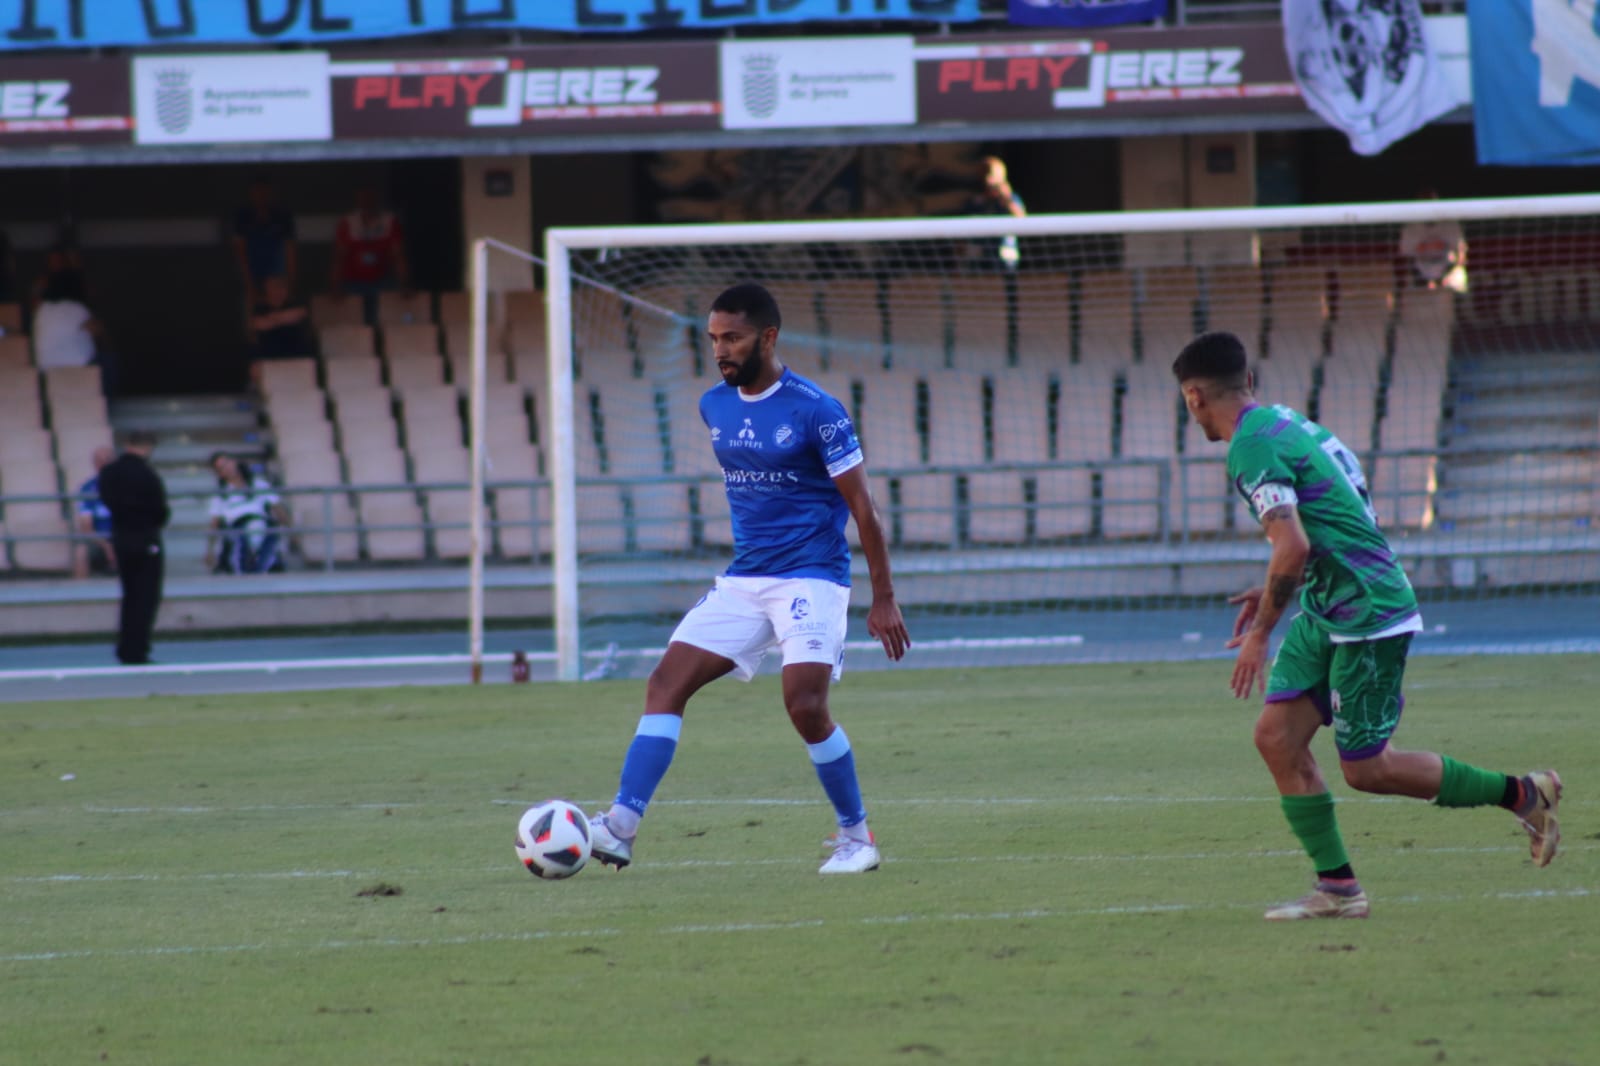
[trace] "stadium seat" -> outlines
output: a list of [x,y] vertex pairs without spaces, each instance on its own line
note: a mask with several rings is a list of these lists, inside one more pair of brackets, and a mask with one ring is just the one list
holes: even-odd
[[6,397],[6,411],[4,423],[6,427],[30,428],[43,426],[43,419],[38,371],[28,365],[0,364],[0,396]]
[[[1169,471],[1176,452],[1179,395],[1168,367],[1136,366],[1126,372],[1126,384],[1122,402],[1120,458],[1156,460]],[[1134,465],[1109,468],[1103,480],[1102,530],[1109,537],[1149,537],[1171,528],[1170,496],[1162,492],[1162,467],[1153,465]],[[1167,523],[1163,525],[1163,505],[1167,508]]]
[[23,323],[22,304],[15,302],[0,303],[0,335],[17,335],[23,333]]
[[1310,411],[1316,371],[1321,362],[1320,356],[1313,354],[1310,348],[1297,345],[1285,345],[1274,347],[1274,354],[1264,360],[1252,360],[1252,369],[1255,379],[1255,394],[1261,402],[1268,404],[1285,404],[1305,414]]
[[394,291],[387,291],[378,293],[377,316],[378,323],[386,327],[392,325],[412,325],[432,323],[434,319],[431,293],[420,291],[405,293]]
[[928,406],[928,453],[931,466],[946,468],[946,472],[900,476],[901,525],[903,538],[940,544],[954,544],[958,530],[957,471],[978,470],[987,464],[984,409],[984,381],[980,376],[957,372],[930,375]]
[[1336,436],[1364,462],[1373,446],[1375,433],[1381,354],[1364,345],[1345,350],[1336,350],[1322,362],[1323,381],[1318,393],[1318,422]]
[[358,517],[348,494],[341,492],[296,494],[295,489],[341,489],[345,484],[337,453],[330,448],[304,447],[298,441],[288,446],[280,446],[278,456],[283,486],[303,558],[309,563],[319,565],[331,559],[336,562],[353,562],[359,557]]
[[[1050,381],[1046,375],[1020,370],[996,373],[992,392],[993,466],[1000,467],[1010,464],[1037,464],[1047,460]],[[1039,474],[1020,470],[989,469],[972,472],[967,477],[968,539],[975,543],[1021,544],[1028,536],[1028,507],[1025,483]]]
[[[727,500],[725,481],[720,475],[713,479],[703,480],[696,485],[698,505],[697,511],[700,542],[706,546],[720,548],[731,548],[733,544],[730,507]],[[879,503],[887,524],[887,495]]]
[[628,338],[646,377],[691,376],[695,373],[695,360],[690,333],[704,328],[702,315],[697,322],[685,312],[688,296],[680,289],[659,287],[642,291],[639,295],[645,304],[626,304]]
[[308,397],[320,391],[317,381],[317,361],[311,358],[265,360],[261,364],[261,394],[270,401],[278,397]]
[[[818,314],[818,293],[811,284],[803,282],[775,282],[766,286],[779,305],[783,321],[777,347],[779,359],[804,377],[813,378],[824,368],[824,328]],[[704,379],[708,385],[715,381],[716,369],[706,342]]]
[[699,401],[705,390],[699,384],[675,383],[664,391],[668,429],[668,445],[670,452],[670,471],[677,475],[709,475],[719,473],[720,467],[709,438],[709,432],[699,413]]
[[1195,319],[1199,296],[1199,277],[1196,268],[1188,266],[1160,266],[1147,268],[1142,272],[1140,295],[1136,308],[1139,331],[1141,362],[1168,364],[1196,334]]
[[1234,505],[1235,495],[1229,483],[1226,470],[1226,445],[1207,441],[1197,422],[1185,417],[1183,435],[1184,454],[1178,467],[1182,480],[1178,511],[1174,516],[1174,529],[1179,532],[1207,534],[1226,530]]
[[951,332],[944,281],[936,277],[903,276],[892,279],[887,288],[887,311],[890,346],[890,365],[897,370],[911,369],[923,372],[946,367],[951,356],[948,348]]
[[423,514],[407,474],[404,456],[396,445],[366,439],[353,449],[346,437],[345,458],[352,484],[360,486],[405,486],[405,491],[381,491],[370,489],[356,492],[358,511],[365,539],[367,556],[376,561],[416,561],[424,558]]
[[[470,388],[472,354],[466,329],[461,327],[459,336],[454,335],[457,327],[448,327],[447,332],[446,362],[449,369],[450,382],[459,391],[465,394]],[[493,341],[485,351],[486,389],[491,391],[511,380],[509,362],[505,350]],[[538,366],[543,367],[542,354]]]
[[1209,266],[1205,273],[1205,330],[1210,331],[1225,331],[1233,333],[1243,341],[1250,356],[1254,358],[1260,354],[1263,322],[1263,295],[1261,274],[1257,266],[1225,264]]
[[949,292],[953,343],[952,364],[956,369],[983,373],[1006,368],[1010,365],[1009,339],[1011,313],[1007,306],[1007,291],[1002,279],[993,275],[975,275],[961,278],[951,285]]
[[[10,503],[5,506],[5,521],[6,533],[11,542],[11,562],[16,569],[25,571],[62,572],[70,570],[72,562],[71,528],[59,503],[42,502]],[[12,495],[31,495],[35,490],[0,484],[0,490]]]
[[286,447],[307,450],[336,450],[333,426],[319,410],[307,416],[294,421],[271,419],[271,425],[276,451],[281,454]]
[[7,333],[0,336],[0,366],[12,366],[25,367],[33,365],[30,341],[28,337],[19,333]]
[[[582,555],[624,553],[627,549],[626,517],[622,497],[612,485],[581,485],[577,486],[577,550]],[[536,511],[538,519],[536,543],[541,554],[547,554],[553,549],[552,508],[551,491],[547,483],[541,483],[535,491]]]
[[[462,291],[449,291],[437,293],[437,322],[442,326],[447,328],[458,325],[464,328],[470,323],[471,317],[470,293]],[[488,320],[493,324],[504,324],[504,308],[502,300],[492,294],[487,303]]]
[[369,393],[382,388],[381,372],[382,368],[380,361],[373,356],[332,360],[323,365],[323,374],[327,392],[336,398],[346,393],[357,392]]
[[391,360],[398,356],[429,356],[437,358],[440,353],[440,332],[437,326],[428,322],[390,323],[383,326],[382,341],[385,358]]
[[392,446],[397,447],[397,428],[394,418],[390,394],[383,389],[368,391],[350,391],[336,395],[334,407],[335,421],[347,460],[351,458],[351,450],[374,446],[386,448]]
[[[497,388],[485,390],[484,429],[486,437],[501,440],[515,440],[529,444],[533,438],[528,418],[526,396],[520,389]],[[463,405],[463,420],[470,420],[470,406]]]
[[[502,293],[501,303],[504,319],[509,323],[523,322],[535,324],[542,328],[545,321],[547,307],[544,292],[536,290],[515,290]],[[602,291],[585,287],[585,291],[597,292]]]
[[14,423],[8,418],[0,429],[0,468],[26,464],[53,463],[53,440],[51,432],[39,426],[31,426],[21,423]]
[[328,327],[365,325],[363,299],[352,295],[334,296],[320,292],[311,296],[309,303],[310,317],[315,327],[320,331]]
[[444,363],[437,354],[416,353],[407,355],[391,355],[387,357],[389,386],[401,394],[421,390],[447,389],[453,393],[458,390],[444,384]]
[[510,365],[512,380],[527,389],[540,393],[546,391],[549,381],[549,367],[543,350],[537,352],[521,350],[512,353]]
[[1081,363],[1106,363],[1114,365],[1131,359],[1134,349],[1133,276],[1124,271],[1085,271],[1078,278],[1078,358]]
[[[1059,392],[1056,403],[1056,435],[1054,459],[1070,464],[1103,463],[1112,458],[1116,374],[1110,367],[1085,363],[1068,367],[1059,375]],[[1034,528],[1039,539],[1053,539],[1089,532],[1093,522],[1093,472],[1088,466],[1076,465],[1037,474],[1035,488],[1037,511]],[[1110,472],[1102,475],[1102,481],[1109,480]]]
[[95,450],[102,448],[114,448],[114,435],[109,425],[89,425],[85,426],[57,426],[55,436],[55,449],[66,487],[75,491],[77,487],[96,473],[93,461]]
[[826,324],[827,367],[831,371],[847,370],[858,373],[883,368],[888,353],[885,348],[885,322],[875,282],[863,279],[821,283],[823,317]]
[[923,450],[918,427],[918,380],[914,374],[879,371],[861,375],[860,380],[862,394],[860,418],[857,430],[870,468],[877,472],[888,473],[921,467]]
[[95,399],[103,399],[101,369],[97,366],[91,366],[49,368],[43,372],[46,390],[53,406],[61,399],[67,397],[91,397]]
[[605,382],[594,390],[598,406],[597,434],[602,444],[604,470],[610,476],[628,478],[659,478],[665,468],[655,385],[639,379],[619,379]]
[[343,324],[318,326],[318,340],[320,353],[325,360],[330,361],[354,357],[373,357],[376,353],[373,328],[363,325],[343,323]]
[[420,387],[399,394],[403,422],[408,434],[426,427],[439,433],[444,438],[453,439],[459,442],[465,439],[460,407],[461,397],[453,388],[440,384],[429,387]]
[[1063,274],[1023,274],[1016,277],[1017,299],[1016,317],[1017,329],[1017,362],[1019,367],[1047,371],[1066,364],[1071,358],[1071,325],[1070,278]]
[[[890,488],[889,479],[868,474],[868,489],[879,516],[885,538],[892,539],[893,531],[890,515]],[[848,544],[853,551],[859,551],[861,544],[859,528],[853,516],[847,521],[845,533]]]
[[497,549],[502,557],[515,559],[530,558],[535,550],[534,507],[534,491],[531,484],[540,478],[540,461],[537,448],[524,435],[523,439],[491,437],[486,450],[486,480],[490,482],[527,481],[529,486],[502,486],[492,490]]
[[[450,560],[466,558],[471,554],[470,506],[472,495],[468,489],[422,488],[420,494],[430,528],[434,558]],[[426,485],[430,483],[469,484],[471,473],[468,449],[457,440],[442,434],[429,434],[426,441],[414,441],[410,452],[415,483]]]

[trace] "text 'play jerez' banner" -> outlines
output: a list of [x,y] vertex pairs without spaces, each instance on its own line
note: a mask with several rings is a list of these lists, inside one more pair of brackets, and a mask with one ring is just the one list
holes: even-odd
[[62,47],[144,47],[174,45],[267,44],[285,42],[327,44],[351,40],[475,30],[519,29],[582,33],[622,33],[655,30],[704,29],[810,21],[911,20],[966,22],[978,19],[979,0],[0,0],[0,49],[23,50]]
[[1161,20],[1167,12],[1167,0],[1009,0],[1008,19],[1012,25],[1059,27],[1096,27]]
[[1516,165],[1600,165],[1600,21],[1595,0],[1476,0],[1467,9],[1473,44],[1471,60],[1478,158],[1480,163]]

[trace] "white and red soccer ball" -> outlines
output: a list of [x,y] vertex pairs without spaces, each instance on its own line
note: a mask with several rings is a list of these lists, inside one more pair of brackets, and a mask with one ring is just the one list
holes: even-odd
[[579,807],[565,800],[551,799],[526,810],[519,819],[515,847],[519,862],[533,875],[542,879],[563,879],[578,873],[589,860],[591,852],[591,837],[587,817]]

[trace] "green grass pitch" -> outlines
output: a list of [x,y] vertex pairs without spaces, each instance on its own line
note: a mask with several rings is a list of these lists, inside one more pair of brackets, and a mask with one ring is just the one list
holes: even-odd
[[[677,760],[646,820],[632,869],[590,868],[565,883],[539,883],[516,865],[511,842],[521,808],[553,794],[593,807],[609,796],[643,696],[640,682],[331,692],[0,706],[0,1064],[492,1064],[534,1062],[773,1066],[888,1063],[1585,1064],[1600,1048],[1600,732],[1593,726],[1600,661],[1569,657],[1414,660],[1400,743],[1515,772],[1554,764],[1567,784],[1562,855],[1537,871],[1509,815],[1360,797],[1336,783],[1345,838],[1374,904],[1370,921],[1265,923],[1262,907],[1302,892],[1309,876],[1249,740],[1256,707],[1228,698],[1226,662],[855,674],[834,692],[834,712],[850,731],[885,865],[872,875],[824,880],[815,874],[832,817],[771,679],[714,685],[691,706]],[[1317,752],[1332,769],[1331,738],[1321,736]]]

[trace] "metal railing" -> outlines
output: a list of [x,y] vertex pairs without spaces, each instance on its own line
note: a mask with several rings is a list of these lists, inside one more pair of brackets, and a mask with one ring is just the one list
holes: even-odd
[[[1216,493],[1191,493],[1185,471],[1194,465],[1216,466],[1222,454],[1217,455],[1114,459],[1074,462],[994,463],[874,469],[871,477],[889,482],[890,499],[877,501],[896,550],[921,554],[981,548],[991,553],[1068,542],[1085,547],[1142,542],[1181,550],[1205,539],[1258,537],[1243,506],[1220,483]],[[424,511],[421,524],[377,524],[360,521],[357,497],[400,493],[424,502],[429,492],[470,493],[466,482],[405,482],[273,489],[288,507],[292,524],[274,528],[300,556],[321,559],[309,569],[337,570],[340,538],[357,537],[356,566],[370,559],[360,546],[366,535],[394,531],[422,534],[425,552],[414,563],[440,559],[431,542],[439,532],[467,530],[467,521],[436,522]],[[727,519],[710,515],[697,494],[721,489],[716,474],[680,474],[643,477],[579,477],[578,487],[612,487],[623,493],[624,554],[638,554],[639,530],[690,523],[684,541],[689,554],[715,554],[724,550],[706,542],[703,524]],[[549,530],[549,515],[537,511],[538,493],[550,487],[544,478],[485,481],[485,496],[492,501],[502,493],[531,493],[530,520],[485,519],[494,559],[540,563],[548,553],[540,551],[540,529]],[[1433,459],[1447,479],[1451,461],[1567,455],[1600,470],[1600,450],[1592,445],[1548,445],[1514,449],[1378,449],[1362,457],[1369,473],[1380,460]],[[1381,514],[1401,513],[1404,503],[1421,502],[1413,511],[1429,511],[1442,500],[1489,496],[1505,499],[1510,488],[1452,488],[1447,483],[1408,488],[1378,481],[1373,490]],[[680,484],[695,504],[687,513],[644,515],[631,509],[632,492],[639,487]],[[969,476],[1014,473],[1023,480],[1023,502],[984,503],[973,500],[966,489]],[[1082,500],[1043,500],[1035,489],[1037,475],[1077,470],[1090,475],[1092,489]],[[973,515],[1021,510],[1023,534],[1012,540],[970,536]],[[901,505],[901,487],[909,479],[948,477],[948,503],[921,506]],[[1059,537],[1034,536],[1038,514],[1063,511],[1081,514],[1081,534]],[[230,533],[188,521],[166,529],[169,562],[183,557],[174,546]],[[1122,496],[1107,492],[1108,481],[1130,471],[1154,471],[1155,494]],[[919,518],[932,516],[952,531],[947,542],[918,542],[895,532]],[[74,494],[0,496],[0,511],[13,504],[54,503],[73,516],[80,498]],[[48,542],[75,544],[100,538],[73,530],[65,534],[20,534],[7,530],[4,538],[12,544]],[[1143,511],[1142,533],[1117,526],[1122,535],[1107,535],[1105,516],[1108,507]],[[1195,516],[1200,508],[1215,508],[1220,502],[1232,508],[1233,521],[1202,534]],[[507,552],[499,542],[506,530],[526,531],[529,552]],[[171,502],[210,500],[213,490],[171,493]],[[336,501],[341,497],[358,515],[354,523],[336,521]],[[1590,529],[1590,517],[1577,514],[1567,519],[1577,532]],[[615,554],[584,549],[586,558]],[[1517,490],[1535,495],[1542,490],[1536,486]],[[591,522],[584,522],[584,533],[598,528]],[[1600,504],[1600,485],[1592,488]]]

